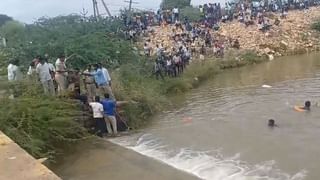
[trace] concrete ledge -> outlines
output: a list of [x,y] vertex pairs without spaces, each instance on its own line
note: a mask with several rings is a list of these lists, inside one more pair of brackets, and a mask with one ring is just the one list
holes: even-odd
[[9,179],[16,180],[62,180],[45,166],[35,159],[14,142],[8,137],[0,131],[0,180],[11,180]]
[[56,163],[49,166],[55,172],[63,179],[70,180],[198,180],[199,178],[185,172],[178,170],[159,161],[142,155],[138,153],[112,143],[104,139],[99,139],[95,140],[91,139],[77,144],[70,148],[59,158],[58,158]]

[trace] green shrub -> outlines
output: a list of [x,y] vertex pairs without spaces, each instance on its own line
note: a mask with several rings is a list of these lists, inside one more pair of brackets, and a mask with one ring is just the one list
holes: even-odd
[[192,88],[192,83],[191,85],[190,81],[184,80],[183,78],[181,78],[176,79],[172,79],[166,80],[165,84],[164,82],[163,90],[162,90],[164,94],[169,95],[176,94],[180,94],[186,92]]
[[122,66],[112,74],[113,76],[113,87],[115,90],[115,94],[118,100],[133,101],[137,103],[135,103],[124,106],[124,112],[125,116],[128,120],[130,127],[135,129],[140,128],[146,125],[152,115],[159,111],[164,109],[165,105],[171,104],[170,102],[165,96],[162,92],[162,81],[158,81],[154,79],[151,75],[151,70],[152,68],[148,62],[142,60],[140,64],[128,64]]
[[[72,143],[83,138],[88,137],[87,131],[77,122],[74,120],[81,114],[80,105],[71,100],[45,96],[41,93],[42,89],[39,84],[28,81],[12,83],[1,83],[1,89],[6,89],[7,93],[0,99],[0,130],[2,131],[28,152],[36,158],[47,157],[51,159],[59,152],[59,147],[64,143]],[[7,98],[12,92],[16,97],[13,99]]]
[[162,0],[161,4],[161,8],[166,9],[171,9],[175,7],[182,8],[186,7],[191,5],[191,0]]
[[194,8],[196,7],[187,6],[189,7],[186,7],[182,9],[181,10],[181,17],[183,18],[187,17],[189,21],[190,20],[192,22],[196,22],[200,20],[201,20],[202,16],[202,13],[201,13],[199,8]]
[[104,20],[97,22],[91,21],[90,18],[84,18],[79,15],[69,15],[67,16],[60,16],[52,18],[40,18],[34,24],[23,25],[17,22],[13,21],[8,22],[0,28],[0,35],[8,39],[7,48],[1,49],[11,58],[15,58],[20,61],[20,65],[23,69],[27,68],[34,57],[38,55],[43,55],[47,53],[51,56],[50,62],[55,61],[59,55],[63,53],[67,56],[74,55],[67,63],[68,67],[72,66],[74,68],[82,68],[91,63],[104,62],[105,66],[112,67],[126,63],[131,60],[134,59],[135,55],[132,49],[131,44],[120,37],[120,33],[115,33],[122,27],[122,23],[116,20],[111,22]]
[[0,49],[0,76],[6,75],[7,74],[7,70],[8,58],[6,54],[2,51]]
[[265,60],[263,57],[258,56],[256,52],[250,51],[246,51],[246,52],[240,55],[240,59],[247,62],[249,64],[253,64],[258,63]]
[[315,30],[320,31],[320,19],[318,20],[311,25],[311,28]]

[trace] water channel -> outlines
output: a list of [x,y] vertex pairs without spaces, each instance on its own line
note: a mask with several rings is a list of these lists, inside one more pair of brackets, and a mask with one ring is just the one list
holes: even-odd
[[[156,116],[150,126],[140,133],[109,140],[114,143],[122,146],[175,168],[193,175],[199,179],[220,180],[318,180],[320,176],[320,105],[320,58],[320,54],[307,55],[281,58],[267,63],[224,71],[202,86],[185,95],[185,100],[179,108],[169,110]],[[297,112],[293,110],[293,105],[303,105],[305,100],[310,100],[313,105],[310,112]],[[267,119],[275,119],[279,127],[271,129],[267,125]],[[262,88],[264,84],[272,86],[271,88]],[[86,148],[80,148],[79,151],[86,151]],[[73,171],[71,166],[68,171]],[[95,179],[94,174],[91,179]],[[89,164],[95,164],[85,161]]]

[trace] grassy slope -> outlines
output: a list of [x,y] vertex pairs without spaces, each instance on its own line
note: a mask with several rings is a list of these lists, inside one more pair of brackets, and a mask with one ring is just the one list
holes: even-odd
[[[80,108],[78,104],[71,100],[61,98],[44,96],[42,93],[42,89],[39,84],[35,83],[32,81],[23,81],[15,83],[0,82],[0,89],[4,89],[10,93],[2,95],[0,102],[0,130],[2,131],[11,138],[18,144],[36,158],[46,157],[50,158],[54,158],[55,154],[60,152],[59,146],[63,143],[71,143],[89,136],[83,126],[74,119],[79,118]],[[17,97],[13,99],[8,98],[9,94],[13,94]]]

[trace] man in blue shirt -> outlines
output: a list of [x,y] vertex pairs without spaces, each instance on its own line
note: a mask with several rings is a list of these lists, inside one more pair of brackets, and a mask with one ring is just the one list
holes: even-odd
[[111,76],[109,74],[108,70],[104,67],[103,67],[102,63],[97,64],[99,65],[99,67],[102,71],[107,82],[107,87],[106,85],[107,90],[107,94],[108,92],[110,96],[114,99],[115,99],[115,98],[112,91],[111,84]]
[[105,75],[101,66],[102,65],[96,64],[94,65],[95,71],[96,72],[92,72],[88,74],[86,73],[83,74],[86,75],[94,76],[95,82],[97,85],[101,96],[105,94],[110,94],[112,99],[114,99],[114,96],[112,92],[111,88],[109,84],[109,80],[106,79]]
[[99,67],[100,66],[96,64],[95,67],[95,72],[90,73],[93,77],[94,75],[95,81],[96,82],[98,86],[102,86],[107,85],[108,82],[107,81],[104,75],[102,69]]
[[128,103],[125,101],[117,102],[113,99],[109,97],[111,96],[109,94],[105,94],[105,99],[100,102],[103,106],[104,112],[104,118],[106,122],[108,134],[116,136],[118,136],[117,125],[117,121],[115,116],[116,114],[116,107],[122,104]]

